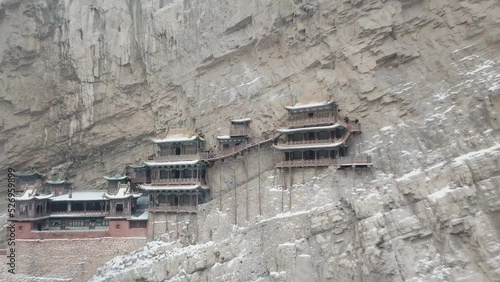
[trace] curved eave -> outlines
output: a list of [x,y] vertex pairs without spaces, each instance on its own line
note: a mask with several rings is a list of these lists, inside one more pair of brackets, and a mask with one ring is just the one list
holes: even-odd
[[110,199],[126,199],[134,196],[131,195],[133,194],[130,194],[122,196],[111,195],[107,193],[105,193],[104,196],[105,198]]
[[48,194],[50,195],[43,195],[35,196],[35,198],[39,200],[48,199],[54,196],[53,194]]
[[312,103],[306,104],[300,105],[302,104],[297,104],[293,106],[285,106],[285,109],[289,111],[300,111],[308,109],[315,109],[323,107],[328,107],[334,104],[336,102],[332,101],[330,102],[326,102]]
[[128,166],[130,168],[143,168],[147,167],[143,164],[133,164]]
[[45,183],[50,185],[54,185],[69,184],[73,184],[73,181],[69,180],[55,181],[46,180]]
[[180,161],[162,162],[145,162],[145,165],[152,167],[159,166],[185,166],[196,165],[202,163],[201,160],[193,160],[191,161]]
[[341,124],[339,123],[335,123],[335,124],[327,126],[306,127],[300,128],[295,128],[289,129],[291,128],[285,128],[277,129],[277,132],[288,134],[290,133],[305,132],[312,131],[331,130],[340,127],[346,128]]
[[42,174],[39,172],[35,170],[33,171],[16,172],[12,173],[17,176],[33,176],[38,175],[36,176],[44,177],[44,174]]
[[160,139],[152,138],[152,142],[157,144],[174,143],[185,142],[189,142],[197,140],[204,141],[204,139],[198,136],[192,136],[190,137],[175,137]]
[[15,201],[27,201],[31,200],[35,198],[36,197],[32,196],[30,197],[25,198],[21,197],[14,197]]
[[234,124],[244,124],[248,123],[253,119],[249,118],[240,118],[242,119],[237,119],[231,120],[231,123]]
[[116,180],[114,181],[119,180],[124,180],[128,178],[128,176],[115,177],[113,176],[109,177],[111,176],[104,176],[103,178],[106,180],[111,181]]
[[278,150],[300,150],[321,149],[325,149],[334,148],[339,146],[343,144],[345,142],[339,142],[335,143],[331,143],[321,144],[322,143],[317,144],[291,145],[273,145],[274,148]]
[[195,185],[148,185],[142,184],[137,187],[140,189],[146,191],[191,191],[196,190],[200,188],[204,188],[199,184]]

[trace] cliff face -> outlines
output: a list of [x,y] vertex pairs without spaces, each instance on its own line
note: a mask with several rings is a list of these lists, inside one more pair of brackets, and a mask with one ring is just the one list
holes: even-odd
[[[321,171],[325,181],[297,187],[302,205],[294,206],[291,211],[308,211],[297,220],[300,231],[272,240],[256,234],[251,241],[268,245],[266,260],[258,261],[262,250],[254,249],[253,256],[235,248],[232,257],[245,255],[256,261],[255,279],[291,279],[292,267],[305,268],[318,281],[341,279],[346,281],[455,280],[495,281],[500,273],[499,241],[500,175],[500,6],[498,1],[308,1],[304,0],[178,1],[14,1],[3,0],[0,9],[0,166],[34,167],[45,172],[54,167],[67,171],[69,176],[76,176],[76,188],[87,189],[100,184],[102,175],[153,153],[148,138],[174,127],[197,128],[206,135],[211,147],[215,144],[213,136],[226,133],[227,119],[247,116],[253,118],[252,129],[257,136],[279,126],[286,114],[282,107],[297,102],[335,99],[344,113],[361,119],[364,138],[359,150],[372,154],[375,167],[369,172],[353,175]],[[236,260],[229,264],[195,267],[190,275],[230,279]],[[320,220],[314,206],[329,210],[330,214]],[[337,225],[336,214],[350,222],[345,227],[331,228]],[[285,242],[290,249],[281,255],[272,251]],[[323,188],[335,191],[318,200]],[[245,234],[239,233],[233,236],[245,242]],[[277,200],[271,196],[265,204],[272,205]],[[288,254],[293,261],[278,261]],[[218,213],[206,213],[207,221]],[[269,194],[276,188],[269,182]],[[218,244],[238,244],[237,240]],[[266,214],[271,218],[280,211]],[[220,239],[230,235],[220,232]]]

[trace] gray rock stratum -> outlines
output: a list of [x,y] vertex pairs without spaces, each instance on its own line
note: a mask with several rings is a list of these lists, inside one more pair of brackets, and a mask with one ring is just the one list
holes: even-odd
[[[329,170],[308,171],[306,182],[294,185],[294,206],[281,208],[279,176],[271,168],[260,175],[264,182],[263,217],[241,221],[238,227],[231,224],[231,210],[217,210],[217,203],[208,203],[199,214],[200,244],[183,248],[179,243],[153,242],[138,252],[110,261],[93,279],[97,281],[327,281],[500,281],[500,5],[499,1],[391,0],[323,0],[244,0],[72,1],[42,0],[36,1],[0,0],[0,164],[2,172],[9,166],[20,168],[35,167],[44,172],[56,167],[75,177],[76,189],[87,189],[102,185],[101,176],[152,153],[149,138],[170,128],[188,127],[202,131],[212,147],[215,135],[225,133],[228,118],[253,117],[252,128],[256,135],[268,133],[285,119],[283,106],[303,101],[336,100],[343,112],[361,119],[363,126],[362,150],[373,155],[374,169],[355,173]],[[230,207],[232,192],[222,195],[223,207]],[[255,188],[255,179],[248,184]]]

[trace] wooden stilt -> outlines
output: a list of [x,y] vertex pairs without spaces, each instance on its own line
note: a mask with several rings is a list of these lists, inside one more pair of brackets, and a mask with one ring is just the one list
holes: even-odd
[[245,206],[246,212],[246,221],[249,221],[249,186],[248,173],[248,169],[247,162],[244,158],[243,163],[245,171],[246,191],[246,202]]
[[290,178],[289,185],[289,207],[290,213],[292,210],[292,192],[293,186],[292,169],[290,165],[289,168],[289,180]]
[[233,179],[233,183],[234,197],[234,224],[237,225],[237,193],[236,180],[234,175]]
[[[260,162],[261,162],[260,147],[261,146],[259,143],[258,148],[258,192],[259,210],[259,216],[262,216],[261,199],[261,175]],[[274,162],[274,157],[273,160]],[[273,151],[274,153],[274,150]]]
[[152,219],[153,226],[152,227],[152,233],[151,233],[152,235],[151,240],[154,240],[155,236],[155,225],[156,215],[153,211],[153,213],[151,213],[153,218]]
[[281,173],[283,185],[281,191],[282,189],[281,198],[281,212],[285,211],[284,210],[284,191],[286,187],[286,182],[283,167],[281,170]]
[[305,184],[304,171],[305,170],[303,165],[301,169],[302,175],[302,184],[304,185]]
[[353,189],[355,186],[355,165],[352,165],[353,180]]
[[219,211],[222,211],[222,164],[221,162],[219,169]]

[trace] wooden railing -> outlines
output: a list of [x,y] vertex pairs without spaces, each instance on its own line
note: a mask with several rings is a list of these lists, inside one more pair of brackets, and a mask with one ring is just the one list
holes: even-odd
[[149,208],[149,211],[158,212],[156,211],[163,212],[197,212],[197,206],[195,205],[181,205],[175,206],[163,204],[158,204],[160,205],[154,205]]
[[324,158],[326,159],[306,160],[295,160],[281,161],[276,164],[276,167],[305,167],[314,166],[312,167],[321,166],[328,166],[332,164],[332,159]]
[[308,160],[295,160],[281,161],[276,164],[276,167],[284,167],[282,168],[291,167],[302,167],[325,166],[329,166],[331,165],[339,167],[344,166],[372,166],[371,156],[366,155],[364,156],[353,156],[341,157],[337,159],[326,158],[322,159]]
[[290,127],[293,126],[301,126],[314,125],[326,123],[334,123],[336,122],[336,118],[329,113],[324,113],[320,114],[316,113],[313,117],[306,117],[298,119],[290,119],[286,121],[286,125]]
[[25,219],[34,218],[38,218],[50,215],[50,212],[45,212],[47,213],[43,213],[31,214],[27,213],[17,214],[14,219]]
[[138,177],[134,178],[131,178],[131,182],[134,183],[147,183],[148,181],[149,180],[145,177]]
[[334,138],[336,139],[331,138],[329,139],[317,139],[311,140],[293,141],[288,141],[287,144],[291,145],[310,144],[320,144],[324,143],[327,144],[341,142],[345,139],[343,138]]
[[337,162],[337,164],[341,166],[358,165],[371,165],[372,163],[371,157],[370,155],[366,155],[364,156],[352,156],[340,157]]
[[255,143],[249,140],[248,142],[226,149],[224,149],[212,152],[205,152],[200,155],[202,155],[202,159],[208,160],[225,158],[236,154],[248,148],[252,147],[256,145]]
[[73,211],[53,211],[46,213],[49,214],[53,214],[57,215],[59,214],[63,215],[70,214],[81,214],[100,215],[104,215],[109,214],[109,211],[83,211],[79,210],[77,211],[71,210]]
[[200,159],[201,155],[200,153],[194,153],[196,154],[191,154],[171,155],[164,155],[166,156],[157,155],[154,157],[154,161],[174,161],[191,160],[195,160]]
[[342,126],[346,128],[351,132],[361,132],[361,125],[358,121],[358,123],[352,122],[354,121],[349,121],[347,122],[343,119],[339,119],[339,121],[338,121]]
[[201,183],[201,180],[200,179],[192,178],[170,178],[166,179],[152,179],[150,184],[193,184],[197,184]]

